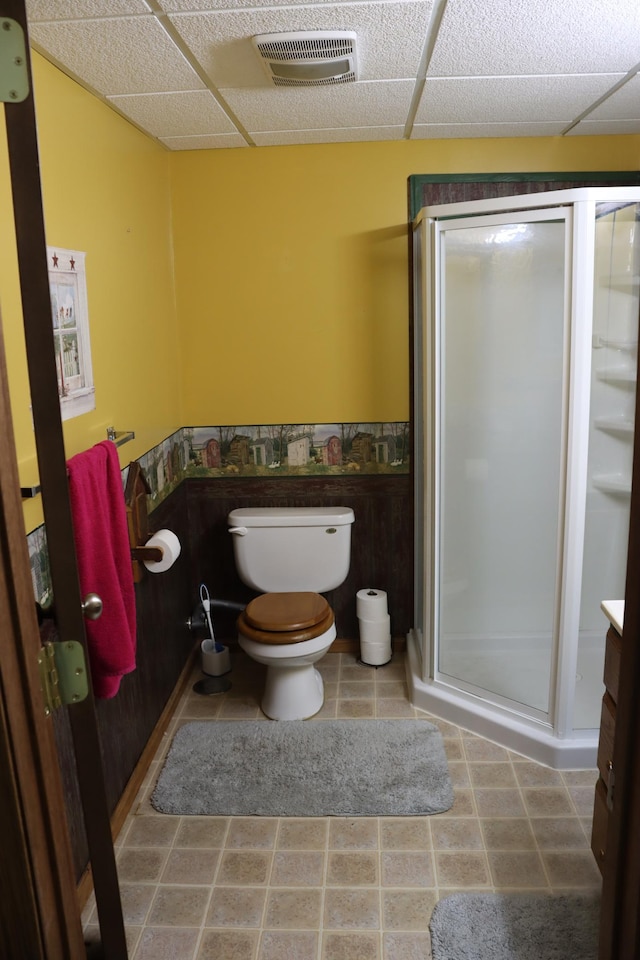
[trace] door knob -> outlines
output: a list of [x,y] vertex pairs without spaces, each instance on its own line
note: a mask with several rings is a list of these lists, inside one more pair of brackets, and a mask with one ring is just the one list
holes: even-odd
[[100,597],[94,593],[88,593],[85,597],[82,603],[82,610],[86,619],[92,620],[96,620],[101,616],[103,609],[103,603]]

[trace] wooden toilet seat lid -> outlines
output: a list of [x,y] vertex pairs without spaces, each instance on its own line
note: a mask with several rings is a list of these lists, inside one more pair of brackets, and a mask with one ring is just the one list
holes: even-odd
[[246,622],[257,629],[269,631],[296,631],[308,629],[322,622],[330,611],[328,601],[319,594],[311,592],[296,592],[292,593],[269,593],[261,595],[250,602],[245,609],[244,616]]
[[307,592],[301,593],[269,593],[256,598],[250,602],[238,619],[238,629],[243,635],[257,642],[267,644],[289,644],[301,642],[320,636],[332,627],[334,620],[333,612],[325,599],[318,594]]

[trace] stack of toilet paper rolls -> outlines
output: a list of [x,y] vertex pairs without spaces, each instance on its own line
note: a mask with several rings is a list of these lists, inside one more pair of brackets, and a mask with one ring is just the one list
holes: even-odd
[[356,596],[357,614],[359,624],[361,659],[364,663],[377,666],[387,663],[391,658],[391,644],[390,617],[387,606],[387,595],[385,591],[369,588],[359,590]]

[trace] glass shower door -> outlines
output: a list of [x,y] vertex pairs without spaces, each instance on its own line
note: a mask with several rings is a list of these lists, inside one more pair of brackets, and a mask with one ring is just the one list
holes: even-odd
[[438,405],[436,412],[435,480],[438,523],[433,621],[436,657],[435,677],[478,695],[547,721],[552,708],[551,695],[559,619],[557,588],[561,550],[565,431],[570,269],[570,209],[559,209],[449,220],[434,224],[436,322],[434,334]]

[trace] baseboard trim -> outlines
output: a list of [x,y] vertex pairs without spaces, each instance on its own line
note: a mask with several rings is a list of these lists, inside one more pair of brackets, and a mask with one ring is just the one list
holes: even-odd
[[[152,761],[177,707],[179,701],[190,679],[195,661],[200,647],[199,642],[193,649],[157,722],[132,774],[111,816],[111,829],[113,840],[115,841],[132,807]],[[84,908],[93,890],[93,883],[91,865],[89,863],[78,882],[76,890],[80,911]]]
[[[360,642],[358,639],[338,638],[331,645],[329,652],[334,653],[345,653],[358,655],[360,651]],[[406,642],[405,638],[392,638],[392,651],[399,652],[406,650]]]

